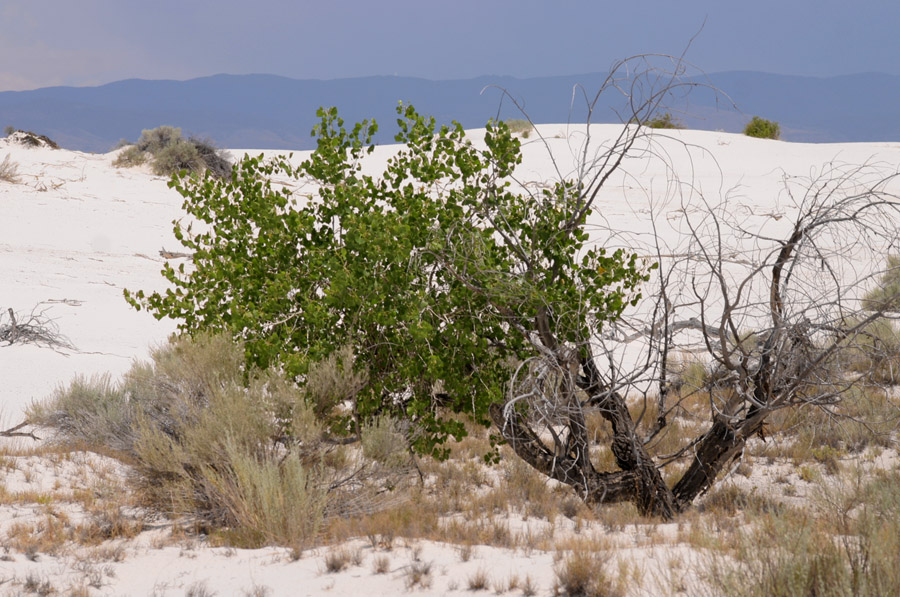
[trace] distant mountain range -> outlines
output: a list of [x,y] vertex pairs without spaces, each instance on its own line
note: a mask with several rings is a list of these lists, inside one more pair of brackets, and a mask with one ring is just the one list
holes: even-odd
[[[142,130],[166,124],[181,127],[185,134],[208,138],[223,148],[309,149],[315,145],[310,132],[317,120],[315,114],[317,107],[336,105],[347,123],[374,117],[382,126],[376,142],[391,143],[395,130],[395,108],[399,100],[413,104],[421,112],[435,116],[443,124],[455,119],[468,128],[484,126],[487,119],[521,117],[508,97],[504,99],[498,88],[504,88],[518,100],[535,123],[583,122],[586,112],[582,89],[592,94],[601,86],[605,73],[520,79],[497,76],[442,81],[390,76],[324,80],[299,80],[270,75],[217,75],[184,81],[131,79],[94,87],[53,87],[21,92],[0,92],[0,124],[45,134],[65,148],[97,152],[109,151],[120,139],[137,140]],[[900,141],[900,76],[872,73],[825,78],[790,76],[751,72],[725,72],[707,75],[701,82],[723,91],[737,107],[703,87],[694,88],[686,97],[672,97],[666,107],[688,128],[739,132],[753,114],[780,122],[784,140],[814,142]],[[593,122],[620,122],[615,109],[624,97],[612,91],[594,113]]]

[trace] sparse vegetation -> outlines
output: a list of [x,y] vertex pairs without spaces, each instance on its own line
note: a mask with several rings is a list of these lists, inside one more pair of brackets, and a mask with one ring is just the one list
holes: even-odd
[[767,120],[755,115],[745,127],[743,133],[747,136],[758,138],[776,140],[780,138],[780,126],[778,122]]
[[489,576],[486,570],[482,568],[478,568],[473,574],[468,577],[467,586],[470,591],[480,591],[488,589],[490,582]]
[[685,129],[684,125],[674,116],[669,111],[662,114],[641,122],[642,125],[650,128],[659,129]]
[[133,167],[149,162],[154,172],[159,175],[170,176],[181,171],[188,171],[192,173],[207,173],[212,176],[221,178],[231,173],[230,161],[226,154],[213,146],[211,142],[195,138],[184,139],[181,134],[181,129],[169,126],[161,126],[154,129],[144,130],[137,144],[125,146],[114,161],[115,167]]
[[519,134],[524,138],[529,138],[531,133],[534,129],[533,125],[529,120],[523,119],[509,119],[505,121],[511,133],[515,134]]
[[753,518],[753,524],[735,533],[733,539],[723,542],[725,550],[711,552],[707,561],[706,579],[718,594],[741,596],[783,596],[806,595],[839,596],[849,595],[870,596],[900,594],[900,480],[896,472],[876,474],[870,481],[846,479],[839,485],[830,482],[803,512],[788,510],[775,511]]
[[18,164],[10,159],[10,155],[6,155],[0,164],[0,181],[3,181],[15,184],[19,182],[18,173]]
[[413,560],[408,566],[405,572],[405,576],[407,589],[412,590],[418,587],[425,589],[430,588],[432,583],[432,563],[423,561]]
[[7,126],[5,129],[6,137],[12,141],[27,147],[45,147],[53,149],[59,149],[58,144],[48,137],[44,135]]
[[[183,335],[134,366],[119,383],[109,377],[73,380],[48,402],[31,407],[29,421],[57,432],[49,447],[76,446],[121,458],[128,466],[135,503],[178,519],[174,532],[183,542],[252,547],[278,543],[275,557],[299,560],[304,553],[316,552],[313,569],[338,574],[374,555],[364,571],[324,578],[326,590],[345,578],[392,573],[390,558],[409,552],[389,577],[368,578],[375,583],[404,582],[413,591],[447,581],[446,588],[531,594],[538,592],[531,578],[476,567],[501,551],[554,553],[556,595],[659,594],[642,584],[643,565],[631,559],[632,549],[674,548],[667,558],[671,593],[701,594],[894,594],[900,589],[897,472],[873,473],[876,455],[895,444],[900,343],[885,294],[861,296],[868,283],[835,298],[821,284],[819,263],[834,256],[806,236],[825,221],[855,219],[872,205],[814,203],[823,194],[813,190],[790,235],[736,263],[722,258],[732,252],[694,231],[691,274],[708,265],[714,281],[687,289],[702,318],[675,317],[685,298],[665,283],[654,306],[654,315],[621,319],[626,304],[637,305],[637,285],[649,283],[650,265],[625,253],[595,253],[578,263],[590,246],[575,232],[570,243],[542,253],[569,220],[536,209],[573,208],[564,198],[586,197],[568,182],[522,203],[491,186],[488,198],[507,205],[501,215],[540,224],[527,232],[502,228],[519,252],[496,245],[496,226],[469,226],[493,205],[441,177],[448,167],[472,172],[484,160],[511,173],[518,144],[501,122],[484,152],[439,153],[443,145],[467,148],[463,139],[408,110],[405,133],[425,154],[401,154],[385,184],[363,178],[356,166],[365,154],[363,124],[348,136],[334,113],[324,113],[319,150],[299,170],[314,177],[323,187],[320,205],[299,208],[285,189],[283,174],[294,175],[285,162],[267,164],[247,158],[229,180],[189,180],[178,174],[171,183],[195,206],[194,216],[214,222],[207,238],[177,231],[195,250],[200,277],[165,271],[177,292],[147,297],[129,294],[132,304],[180,319]],[[36,515],[4,529],[3,546],[32,558],[63,554],[71,542],[116,559],[119,542],[142,532],[143,519],[128,514],[130,503],[101,498],[100,487],[78,488],[82,517],[60,505],[58,492],[44,489],[34,473],[0,450],[0,468],[30,485],[22,491],[0,485],[0,504],[34,504]],[[652,339],[639,369],[620,371],[611,343],[646,335]],[[751,316],[723,320],[709,288],[720,286],[736,310]],[[684,549],[709,557],[701,578],[686,580]],[[741,266],[749,269],[746,288],[763,288],[763,300],[726,288]],[[516,276],[555,260],[561,275],[546,283]],[[446,562],[421,560],[441,548],[467,570],[447,580]],[[146,147],[172,147],[177,130],[154,130]],[[422,196],[413,185],[391,194],[410,171],[424,172]],[[868,481],[846,477],[855,463],[868,463]],[[730,222],[712,208],[701,216],[724,229]],[[105,580],[98,570],[78,581],[99,589]],[[484,425],[489,416],[508,444],[498,444]],[[791,285],[811,272],[815,282],[793,295]],[[760,469],[775,467],[772,487],[760,482]],[[449,199],[429,204],[435,189],[452,189]],[[879,212],[865,231],[893,224]],[[584,298],[584,287],[605,293],[599,304]],[[693,334],[692,343],[671,341],[683,329]],[[195,595],[209,594],[203,583],[185,589]],[[135,145],[133,158],[153,156]]]

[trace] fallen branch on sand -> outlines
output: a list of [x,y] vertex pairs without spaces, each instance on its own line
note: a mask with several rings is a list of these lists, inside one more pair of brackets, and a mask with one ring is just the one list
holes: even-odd
[[35,440],[41,440],[31,431],[18,431],[23,428],[31,424],[27,420],[7,430],[0,431],[0,437],[28,437]]
[[58,327],[54,321],[45,315],[46,310],[38,312],[34,309],[25,320],[19,320],[12,308],[7,308],[8,322],[3,323],[4,315],[0,313],[0,342],[6,342],[8,346],[16,343],[23,344],[32,344],[56,348],[76,349],[69,339],[60,333]]

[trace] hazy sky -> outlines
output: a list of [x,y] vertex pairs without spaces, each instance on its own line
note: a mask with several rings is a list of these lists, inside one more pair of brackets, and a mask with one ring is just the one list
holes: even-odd
[[896,0],[677,0],[359,0],[77,0],[0,0],[0,90],[20,90],[55,85],[95,85],[126,78],[183,79],[220,73],[269,73],[298,78],[332,78],[395,74],[437,79],[494,75],[531,76],[605,71],[614,60],[638,53],[679,54],[707,21],[686,57],[704,71],[749,70],[820,76],[876,71],[900,75],[900,3]]

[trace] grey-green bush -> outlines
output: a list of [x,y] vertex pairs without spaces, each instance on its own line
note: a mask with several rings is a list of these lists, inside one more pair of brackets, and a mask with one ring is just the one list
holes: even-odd
[[220,532],[232,544],[249,547],[273,544],[301,547],[313,542],[326,517],[376,509],[394,499],[389,489],[400,487],[409,467],[393,457],[409,448],[388,424],[379,424],[366,433],[368,449],[379,462],[361,455],[334,459],[313,406],[295,385],[278,373],[247,370],[242,347],[221,336],[178,339],[152,353],[152,362],[135,364],[118,385],[107,376],[90,379],[79,378],[55,393],[49,401],[29,408],[29,421],[56,429],[56,440],[119,454],[134,467],[133,481],[148,506],[166,513],[185,515]]
[[816,595],[826,597],[900,595],[900,488],[900,480],[896,472],[878,474],[870,481],[823,489],[822,495],[801,512],[787,509],[769,513],[754,520],[731,541],[729,553],[710,552],[704,572],[705,579],[714,594],[754,597]]
[[113,164],[118,167],[129,167],[139,165],[149,161],[154,172],[159,175],[168,176],[184,170],[197,173],[206,172],[211,175],[220,178],[227,176],[231,170],[231,163],[226,154],[214,146],[210,141],[196,138],[183,139],[180,127],[161,126],[154,129],[144,129],[138,142],[121,152]]
[[505,121],[506,124],[511,132],[515,134],[521,134],[523,138],[528,138],[533,129],[533,125],[529,120],[523,119],[511,119]]
[[870,310],[875,310],[886,309],[892,311],[900,310],[900,255],[891,255],[887,257],[887,267],[881,278],[877,287],[866,294],[863,300],[863,305]]

